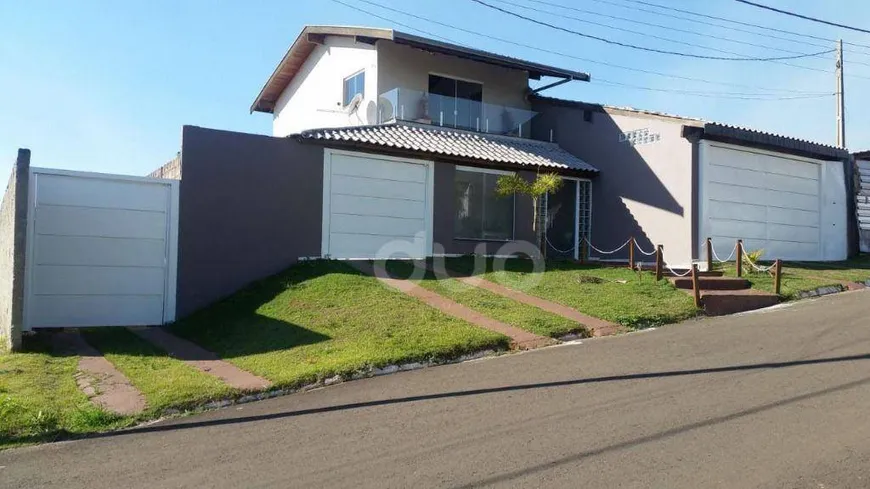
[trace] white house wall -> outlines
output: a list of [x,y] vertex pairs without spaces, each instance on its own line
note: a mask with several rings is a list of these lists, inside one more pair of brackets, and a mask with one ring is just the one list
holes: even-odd
[[328,127],[341,127],[365,124],[365,103],[361,104],[358,111],[348,114],[342,105],[344,92],[343,83],[346,78],[365,69],[365,98],[374,98],[378,92],[377,51],[373,45],[362,43],[344,37],[328,36],[323,45],[318,45],[303,64],[299,72],[278,99],[274,110],[273,136],[282,137],[309,129]]

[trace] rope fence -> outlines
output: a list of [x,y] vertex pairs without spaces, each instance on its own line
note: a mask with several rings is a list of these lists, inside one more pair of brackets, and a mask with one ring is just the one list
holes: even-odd
[[[693,288],[698,289],[698,267],[694,263],[690,269],[681,272],[668,265],[664,261],[661,245],[657,245],[653,251],[646,251],[638,244],[635,238],[631,237],[618,247],[612,250],[604,250],[595,246],[588,237],[584,237],[569,249],[559,249],[545,236],[546,243],[553,250],[559,253],[566,254],[576,251],[578,247],[585,244],[591,250],[601,255],[612,255],[619,252],[628,247],[628,264],[630,269],[643,269],[643,263],[635,260],[635,249],[645,256],[655,256],[655,272],[657,281],[662,279],[665,268],[672,277],[683,278],[691,275],[693,279]],[[770,273],[775,279],[775,293],[780,294],[782,273],[782,260],[777,260],[769,266],[762,266],[755,262],[744,250],[742,240],[738,240],[727,257],[723,260],[714,248],[711,237],[706,239],[707,262],[707,271],[712,271],[714,262],[719,263],[729,263],[736,256],[737,277],[742,277],[744,260],[752,270],[763,273]],[[583,246],[580,256],[581,263],[585,261],[587,249]],[[699,301],[699,290],[695,290],[696,302]]]
[[576,248],[577,247],[576,245],[566,250],[562,250],[556,247],[552,244],[547,236],[545,236],[545,239],[547,243],[552,249],[558,253],[562,253],[565,254],[573,252]]
[[630,243],[632,242],[632,238],[629,238],[627,241],[617,248],[611,251],[605,251],[601,250],[593,245],[588,239],[589,238],[584,238],[585,242],[587,243],[590,248],[598,253],[606,255],[611,255],[616,253],[620,251],[624,248]]
[[756,264],[751,259],[748,255],[743,255],[746,261],[751,267],[757,271],[764,273],[768,273],[777,265],[775,263],[768,267],[763,267]]
[[710,249],[712,251],[712,255],[717,262],[722,263],[726,263],[731,261],[737,251],[737,244],[733,247],[731,252],[729,256],[724,260],[721,259],[716,252],[716,251],[711,242]]

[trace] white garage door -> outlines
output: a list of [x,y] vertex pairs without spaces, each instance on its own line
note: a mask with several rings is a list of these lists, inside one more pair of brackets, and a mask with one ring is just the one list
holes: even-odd
[[175,319],[175,268],[177,183],[173,181],[32,168],[30,178],[30,203],[28,215],[28,242],[25,317],[26,328],[93,326],[157,325]]
[[820,231],[822,220],[820,204],[821,180],[821,163],[810,160],[709,143],[704,157],[705,163],[703,171],[706,179],[707,221],[706,236],[713,238],[717,250],[731,250],[737,239],[743,239],[746,250],[764,249],[766,258],[780,258],[790,260],[817,260],[821,258]]
[[428,161],[404,159],[326,149],[324,164],[324,188],[322,253],[325,257],[345,259],[385,258],[394,257],[422,258],[432,254],[432,225],[433,163]]
[[733,248],[737,239],[743,239],[746,250],[764,249],[766,259],[780,258],[787,260],[844,260],[848,254],[847,233],[847,202],[848,196],[842,162],[817,160],[726,144],[704,141],[701,152],[701,239],[711,237],[717,250],[726,254]]

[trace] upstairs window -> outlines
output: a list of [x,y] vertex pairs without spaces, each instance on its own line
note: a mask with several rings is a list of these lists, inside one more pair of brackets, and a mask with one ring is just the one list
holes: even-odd
[[358,94],[364,96],[365,76],[365,71],[362,71],[349,77],[344,80],[344,88],[343,105],[345,106],[349,105],[352,99]]
[[482,118],[482,98],[483,88],[482,84],[435,75],[429,75],[429,98],[430,114],[433,124],[472,130],[481,130],[485,127]]

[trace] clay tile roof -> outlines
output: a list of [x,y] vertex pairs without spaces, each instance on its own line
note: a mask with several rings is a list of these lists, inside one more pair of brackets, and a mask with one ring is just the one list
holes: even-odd
[[388,147],[421,152],[427,154],[478,160],[486,162],[535,167],[592,172],[599,172],[596,168],[566,151],[554,143],[514,137],[480,133],[402,122],[388,124],[339,128],[314,129],[303,132],[296,136],[303,140],[330,142],[358,143],[378,147]]

